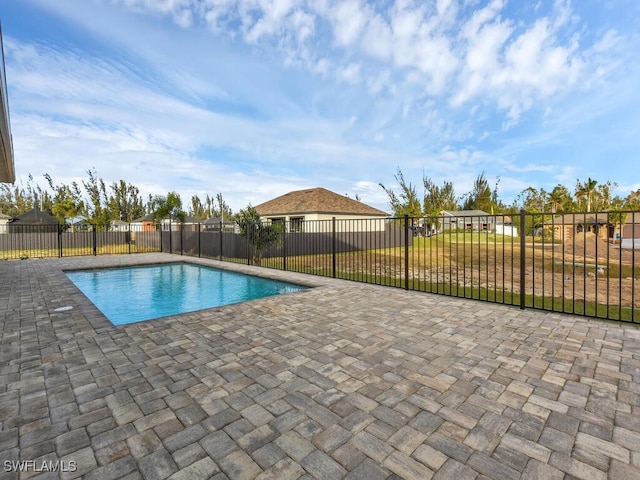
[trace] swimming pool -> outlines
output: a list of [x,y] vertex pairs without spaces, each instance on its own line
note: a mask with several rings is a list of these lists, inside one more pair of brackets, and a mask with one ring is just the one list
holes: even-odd
[[280,294],[305,290],[304,286],[199,265],[184,263],[154,265],[64,272],[67,276],[98,309],[115,325],[121,325],[220,306]]

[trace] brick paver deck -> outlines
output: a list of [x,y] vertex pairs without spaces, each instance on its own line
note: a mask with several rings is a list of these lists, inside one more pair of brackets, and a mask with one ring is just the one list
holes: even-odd
[[[64,276],[62,269],[198,259],[160,254],[0,262],[0,477],[4,478],[285,479],[430,479],[640,479],[640,331],[637,327],[376,286],[202,260],[206,264],[314,285],[306,291],[121,327],[113,327]],[[61,468],[63,472],[45,472],[42,467]]]

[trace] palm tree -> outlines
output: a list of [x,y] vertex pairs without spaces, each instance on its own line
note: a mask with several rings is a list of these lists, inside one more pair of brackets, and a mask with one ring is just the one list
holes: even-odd
[[578,178],[577,182],[575,195],[577,199],[586,198],[586,204],[587,212],[590,212],[591,207],[591,203],[594,192],[596,191],[597,181],[589,177],[584,183],[581,183]]
[[558,184],[548,195],[548,201],[550,205],[551,211],[553,213],[560,211],[565,211],[569,210],[569,205],[571,201],[569,191],[562,185]]

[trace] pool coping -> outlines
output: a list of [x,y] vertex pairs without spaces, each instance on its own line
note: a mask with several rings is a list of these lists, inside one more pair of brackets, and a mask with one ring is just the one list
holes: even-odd
[[[288,280],[279,279],[264,275],[257,275],[253,273],[240,272],[236,269],[222,268],[209,262],[192,262],[187,259],[183,259],[170,262],[138,263],[129,265],[107,266],[103,266],[95,268],[68,268],[62,270],[67,278],[76,288],[97,310],[105,319],[100,318],[96,312],[91,312],[90,320],[93,327],[97,330],[101,329],[108,325],[116,327],[120,327],[137,323],[154,321],[166,318],[177,317],[197,312],[203,312],[212,309],[243,302],[249,302],[254,300],[258,300],[265,297],[254,298],[207,307],[189,311],[172,313],[156,317],[128,322],[117,323],[112,321],[76,284],[73,280],[66,275],[68,273],[102,271],[100,270],[116,270],[132,268],[137,268],[154,267],[164,265],[192,265],[252,277],[279,282],[301,288],[301,290],[277,294],[279,295],[285,295],[297,293],[301,293],[312,287]],[[62,309],[73,308],[73,306],[63,306]],[[82,308],[86,308],[85,304]]]
[[[199,312],[203,312],[224,307],[231,304],[221,305],[199,310],[170,315],[134,322],[119,324],[112,323],[94,303],[66,276],[66,272],[71,272],[91,270],[105,270],[109,269],[182,263],[205,266],[221,270],[290,283],[304,287],[308,289],[326,285],[322,280],[311,278],[307,275],[294,272],[284,272],[276,270],[271,270],[260,267],[220,261],[215,259],[182,257],[178,259],[171,259],[152,261],[136,257],[136,255],[126,257],[132,260],[141,260],[122,265],[100,265],[95,267],[75,266],[61,269],[63,282],[70,294],[76,302],[79,310],[84,314],[88,321],[96,332],[102,332],[106,329],[113,328],[119,328],[152,321],[163,320],[169,320],[180,316],[184,321],[184,316]],[[287,293],[281,295],[303,294],[306,290]],[[292,273],[299,278],[293,281],[289,278]],[[261,299],[251,299],[244,302],[251,302]],[[285,280],[283,273],[288,274]]]

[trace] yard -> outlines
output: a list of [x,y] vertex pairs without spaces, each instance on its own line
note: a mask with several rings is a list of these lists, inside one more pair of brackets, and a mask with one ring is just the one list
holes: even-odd
[[[397,240],[405,234],[395,235],[391,241],[382,237],[372,240],[345,236],[335,254],[331,253],[331,237],[326,234],[316,240],[289,234],[286,249],[281,244],[265,254],[261,260],[261,266],[334,277],[364,282],[502,303],[532,307],[598,317],[640,322],[640,255],[633,250],[624,250],[589,233],[578,234],[571,242],[550,241],[539,237],[525,237],[523,257],[519,238],[469,230],[459,230],[426,237],[412,237],[408,246],[389,247],[404,244]],[[49,241],[52,247],[57,243],[59,248],[43,248],[43,242],[22,242],[16,248],[3,248],[0,258],[8,259],[90,255],[96,254],[135,253],[164,250],[187,255],[220,258],[221,238],[193,232],[175,235],[172,244],[168,236],[163,243],[154,232],[148,232],[145,241],[127,243],[122,233],[75,234],[65,233],[62,241]],[[242,237],[225,233],[224,260],[239,263],[247,263],[246,247],[242,248]],[[291,254],[303,244],[308,251],[322,252],[302,255]]]
[[[480,232],[461,231],[425,237],[414,237],[411,247],[386,248],[335,254],[336,277],[413,289],[519,305],[522,291],[520,271],[521,248],[519,239]],[[534,237],[526,238],[524,257],[524,285],[525,305],[594,316],[640,321],[640,255],[631,250],[624,250],[598,239],[592,234],[582,234],[570,243],[553,242]],[[333,259],[332,254],[286,257],[286,269],[323,275],[332,275]],[[281,256],[261,260],[263,266],[282,269],[285,261]],[[408,271],[408,283],[404,282]]]

